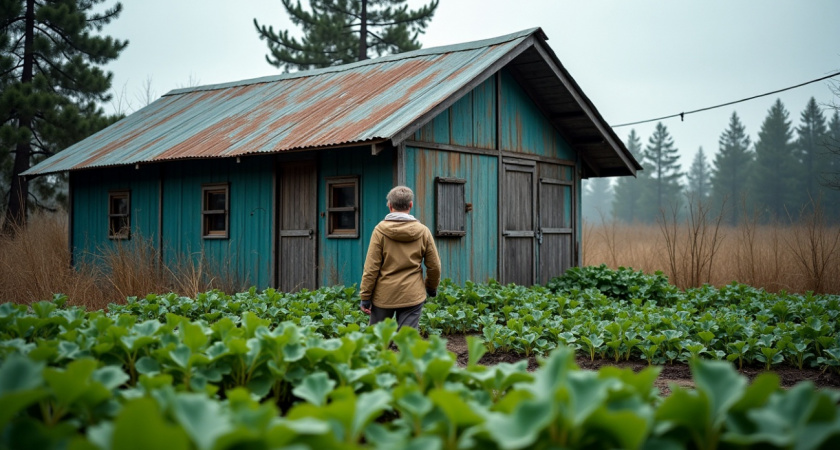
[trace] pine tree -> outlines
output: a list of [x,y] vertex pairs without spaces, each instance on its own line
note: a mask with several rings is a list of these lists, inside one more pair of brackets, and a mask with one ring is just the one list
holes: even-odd
[[582,212],[584,220],[593,223],[599,223],[603,220],[610,220],[610,208],[612,200],[612,195],[611,182],[610,178],[593,178],[584,181],[584,185]]
[[643,201],[642,208],[645,212],[647,220],[653,221],[663,212],[667,213],[673,208],[678,208],[680,203],[680,196],[682,188],[679,181],[683,174],[680,171],[679,156],[678,151],[666,127],[660,121],[655,129],[644,152],[644,160],[651,167],[643,193]]
[[754,169],[751,173],[751,191],[749,195],[753,198],[757,210],[765,214],[765,220],[788,218],[788,212],[794,214],[799,205],[795,205],[795,178],[799,164],[794,155],[792,141],[791,125],[788,120],[789,114],[779,98],[769,110],[760,130],[755,147],[756,156]]
[[644,181],[649,173],[649,167],[646,166],[643,157],[641,140],[633,128],[628,136],[627,147],[631,154],[644,166],[642,171],[637,172],[636,178],[628,177],[619,178],[615,184],[612,207],[614,219],[629,223],[641,220],[641,215],[639,209],[641,204],[640,199]]
[[708,198],[710,194],[710,168],[705,154],[701,145],[698,150],[686,175],[687,179],[687,193],[692,200],[696,201],[701,201],[705,202]]
[[822,171],[820,182],[825,190],[823,208],[827,218],[835,223],[840,223],[840,108],[835,106],[835,110],[829,122],[827,132],[822,146],[823,150],[823,154],[828,161]]
[[299,1],[281,0],[294,25],[302,28],[303,36],[300,40],[290,36],[288,30],[275,32],[272,26],[261,25],[255,17],[254,24],[261,40],[266,40],[271,54],[265,56],[269,64],[287,70],[305,70],[332,66],[368,59],[371,49],[377,56],[419,49],[421,45],[418,40],[419,34],[423,32],[434,15],[439,0],[434,0],[416,10],[409,10],[405,0],[310,0],[311,11],[304,8]]
[[754,158],[749,137],[736,112],[732,113],[728,129],[721,134],[719,141],[719,150],[714,159],[711,177],[712,198],[718,211],[726,205],[726,211],[723,211],[725,221],[731,225],[736,225],[742,214],[742,207],[747,201],[746,195],[748,188],[747,183],[748,175],[751,171]]
[[[9,185],[4,231],[11,232],[26,222],[26,206],[32,194],[27,180],[19,175],[33,164],[106,126],[110,120],[96,104],[109,100],[111,76],[99,67],[116,58],[127,43],[95,34],[121,13],[121,3],[101,12],[95,12],[104,0],[57,0],[48,2],[32,0],[0,0],[0,86],[0,144],[3,167],[12,166],[8,177]],[[56,177],[40,177],[37,182],[49,184]]]
[[822,180],[824,185],[831,189],[840,190],[840,108],[834,110],[834,113],[828,125],[828,131],[825,138],[824,147],[829,158],[829,162]]
[[797,139],[795,143],[796,150],[795,155],[800,164],[801,170],[797,177],[795,202],[799,205],[805,205],[813,201],[822,201],[824,190],[820,183],[820,178],[825,168],[829,163],[823,144],[826,138],[827,131],[825,118],[815,99],[811,97],[801,115],[800,125],[797,129]]

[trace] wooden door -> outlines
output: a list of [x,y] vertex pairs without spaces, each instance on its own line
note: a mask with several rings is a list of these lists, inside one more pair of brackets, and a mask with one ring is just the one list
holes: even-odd
[[286,292],[293,292],[304,288],[312,290],[317,288],[317,171],[314,160],[305,162],[283,163],[278,170],[278,234],[277,238],[278,246],[277,277],[279,290]]
[[502,178],[503,185],[502,192],[502,247],[503,257],[502,278],[504,283],[514,283],[527,286],[535,283],[536,269],[535,265],[536,241],[536,167],[533,162],[514,160],[505,160],[503,165]]
[[539,274],[539,283],[544,284],[554,277],[562,275],[566,270],[573,265],[573,223],[572,219],[573,211],[573,182],[554,178],[541,177],[539,178],[538,193],[538,216],[539,226],[537,232],[537,238],[539,258],[538,270]]

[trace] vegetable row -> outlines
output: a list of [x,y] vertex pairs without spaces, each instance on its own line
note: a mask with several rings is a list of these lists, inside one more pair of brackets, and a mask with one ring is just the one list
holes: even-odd
[[[350,323],[336,337],[323,337],[314,325],[300,326],[290,322],[274,323],[246,310],[235,321],[228,315],[214,322],[167,313],[163,321],[122,314],[112,318],[101,312],[82,313],[77,309],[39,305],[43,318],[7,305],[0,306],[0,405],[0,448],[140,449],[145,448],[197,449],[258,448],[502,448],[506,449],[570,447],[611,448],[665,448],[747,446],[771,448],[832,448],[840,444],[840,394],[804,383],[783,391],[775,374],[763,374],[751,384],[728,362],[692,360],[696,391],[673,386],[671,395],[662,400],[653,384],[660,370],[655,366],[634,374],[630,369],[604,368],[597,372],[578,370],[573,350],[562,346],[549,354],[536,372],[527,372],[525,362],[487,367],[476,364],[488,347],[479,338],[468,337],[469,362],[460,368],[440,337],[432,335],[425,339],[411,327],[400,330],[390,320],[362,330]],[[9,329],[21,330],[29,319],[54,320],[24,337],[8,337]]]

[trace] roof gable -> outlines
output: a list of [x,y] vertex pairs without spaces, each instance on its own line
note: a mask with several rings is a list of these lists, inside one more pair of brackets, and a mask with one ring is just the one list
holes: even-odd
[[[545,44],[542,31],[537,28],[487,40],[421,50],[317,70],[172,91],[122,120],[66,149],[24,173],[28,176],[87,168],[144,163],[187,158],[227,157],[389,141],[395,145],[408,138],[423,125],[504,66],[511,64],[527,86],[533,81],[519,69],[522,58],[535,52],[542,61],[540,73],[547,76],[568,75]],[[619,155],[619,174],[631,174],[639,167],[635,160],[623,160],[620,155],[628,152],[572,81],[573,97],[579,103],[582,96],[584,115],[573,122],[552,118],[553,111],[561,111],[567,106],[539,101],[562,133],[575,133],[566,126],[583,126],[593,130],[600,140],[603,154]],[[600,175],[601,159],[589,160],[584,156],[590,175]],[[567,89],[569,84],[556,81],[549,89]],[[574,148],[576,135],[569,135]]]

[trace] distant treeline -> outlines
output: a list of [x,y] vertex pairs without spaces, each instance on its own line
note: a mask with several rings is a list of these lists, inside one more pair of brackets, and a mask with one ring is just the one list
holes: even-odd
[[782,100],[777,100],[770,109],[759,131],[757,142],[752,142],[736,112],[732,114],[728,127],[720,134],[718,150],[710,164],[703,149],[699,148],[687,170],[683,170],[677,148],[665,125],[659,122],[645,147],[634,129],[627,138],[627,147],[644,168],[635,178],[623,177],[614,182],[609,178],[590,179],[584,183],[583,216],[588,221],[615,220],[630,223],[653,223],[665,213],[670,218],[675,212],[686,213],[689,206],[702,204],[723,217],[723,223],[734,225],[745,219],[762,222],[797,220],[803,214],[809,214],[817,204],[826,218],[833,223],[840,223],[840,113],[836,107],[828,119],[812,97],[800,115],[799,125],[794,128]]

